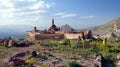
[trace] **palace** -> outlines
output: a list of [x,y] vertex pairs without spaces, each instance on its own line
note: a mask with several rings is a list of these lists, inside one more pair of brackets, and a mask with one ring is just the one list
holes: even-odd
[[81,39],[87,39],[92,38],[92,34],[91,30],[89,30],[82,32],[84,31],[79,32],[71,31],[61,31],[60,28],[57,27],[54,23],[54,19],[52,19],[52,23],[51,27],[47,30],[46,29],[44,30],[38,30],[37,27],[34,27],[34,29],[30,31],[27,31],[26,34],[25,40],[31,41],[36,40],[50,39],[56,39],[57,40],[65,38],[70,39],[78,39],[79,36]]

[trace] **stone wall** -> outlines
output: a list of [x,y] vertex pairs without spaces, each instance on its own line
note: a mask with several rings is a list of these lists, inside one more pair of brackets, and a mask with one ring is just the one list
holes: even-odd
[[80,36],[82,35],[79,33],[76,34],[72,33],[71,34],[69,33],[65,34],[64,33],[65,38],[70,39],[78,39],[79,35]]
[[39,40],[46,39],[63,39],[64,37],[64,35],[62,34],[38,34],[40,35],[35,35],[35,40]]

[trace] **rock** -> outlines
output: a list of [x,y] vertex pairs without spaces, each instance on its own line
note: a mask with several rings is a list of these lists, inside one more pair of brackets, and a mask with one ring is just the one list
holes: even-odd
[[96,55],[96,58],[94,62],[95,62],[95,67],[102,67],[102,56],[100,55]]
[[18,58],[14,58],[12,61],[15,67],[20,67],[18,66],[23,67],[25,64],[25,60],[20,59]]
[[80,35],[77,40],[77,45],[80,44],[81,44],[81,42]]
[[15,46],[19,47],[30,46],[28,45],[33,44],[27,41],[21,41],[16,44],[15,45]]
[[37,57],[37,52],[35,51],[32,52],[32,57]]
[[107,42],[107,38],[104,38],[103,40],[103,44],[106,44]]
[[3,60],[5,61],[3,62],[8,63],[12,61],[10,60],[14,57],[9,57]]
[[120,54],[118,54],[117,57],[118,62],[117,63],[118,67],[120,66]]
[[18,52],[16,53],[15,53],[11,56],[6,58],[6,59],[3,61],[7,63],[12,62],[13,59],[17,57],[24,57],[26,54],[26,52]]
[[4,45],[6,48],[8,44],[8,40],[4,40]]
[[8,45],[8,47],[11,47],[13,44],[13,40],[11,40],[13,39],[9,40]]
[[120,65],[120,59],[117,64],[118,66],[119,67]]
[[26,52],[18,52],[14,53],[11,57],[22,57],[26,55]]
[[117,55],[117,60],[120,60],[120,54]]

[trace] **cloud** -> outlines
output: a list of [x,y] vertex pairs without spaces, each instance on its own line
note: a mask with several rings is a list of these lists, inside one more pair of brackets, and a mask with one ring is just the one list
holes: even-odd
[[14,16],[22,16],[29,15],[40,14],[38,15],[46,13],[48,11],[45,9],[48,9],[52,7],[55,3],[51,3],[47,2],[44,0],[0,0],[0,14],[4,16],[11,16],[9,17]]
[[91,15],[89,16],[82,16],[79,18],[86,18],[84,19],[89,18],[96,18],[96,16]]
[[53,15],[56,16],[57,16],[61,18],[68,18],[77,16],[77,14],[73,13],[60,12],[61,13],[57,13]]
[[21,16],[26,15],[27,16],[28,15],[32,15],[30,16],[35,15],[40,15],[46,13],[46,11],[44,10],[34,10],[36,11],[26,12],[14,13],[13,14],[17,16]]
[[62,18],[66,18],[78,16],[75,14],[65,14],[60,17]]

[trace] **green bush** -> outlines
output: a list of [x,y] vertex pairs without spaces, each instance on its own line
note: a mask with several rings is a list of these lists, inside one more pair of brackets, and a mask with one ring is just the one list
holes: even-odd
[[99,47],[99,49],[103,51],[107,51],[107,52],[111,49],[107,46],[109,45],[103,44],[102,43]]
[[59,43],[63,45],[70,45],[70,40],[65,38],[66,39],[62,39]]
[[41,54],[40,59],[44,61],[44,60],[49,59],[44,55],[42,55]]
[[69,65],[69,67],[78,67],[79,66],[77,62],[76,61],[72,61],[68,63]]
[[72,40],[70,40],[70,46],[72,47],[76,47],[77,46],[77,42]]
[[26,59],[25,63],[30,64],[32,64],[36,62],[36,59],[35,58],[31,58],[27,60]]

